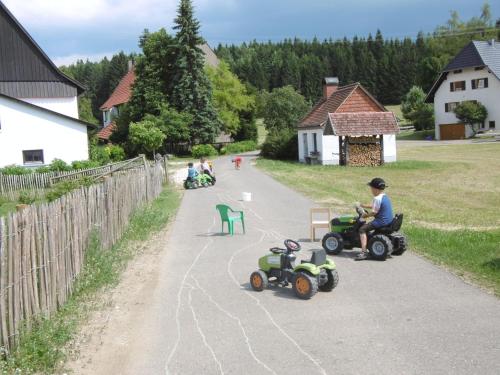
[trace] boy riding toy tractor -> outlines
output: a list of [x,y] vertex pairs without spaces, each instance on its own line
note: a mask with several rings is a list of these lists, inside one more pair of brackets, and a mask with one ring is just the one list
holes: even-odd
[[303,261],[299,264],[295,265],[296,255],[293,253],[301,250],[300,244],[292,240],[285,240],[285,249],[275,248],[270,249],[271,253],[259,259],[259,270],[252,273],[250,277],[250,284],[255,291],[262,291],[267,287],[270,282],[285,287],[291,284],[296,295],[302,299],[309,299],[317,293],[318,289],[325,292],[329,292],[337,286],[339,279],[335,263],[331,260],[326,258],[326,254],[324,250],[314,250],[310,261]]
[[[356,205],[357,216],[350,215],[346,215],[334,218],[331,222],[330,227],[330,232],[323,237],[322,246],[328,254],[334,255],[338,255],[345,249],[362,248],[362,253],[355,259],[362,260],[369,257],[375,260],[386,260],[387,257],[393,255],[402,255],[407,249],[407,241],[405,236],[398,232],[401,228],[403,220],[403,214],[392,215],[392,206],[390,200],[383,192],[386,187],[385,182],[379,178],[375,178],[369,184],[375,197],[371,205]],[[376,218],[368,224],[365,219],[373,215]],[[365,208],[372,207],[372,213],[368,213]]]

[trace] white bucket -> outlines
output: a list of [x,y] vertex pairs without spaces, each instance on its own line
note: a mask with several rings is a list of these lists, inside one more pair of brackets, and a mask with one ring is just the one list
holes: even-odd
[[249,192],[243,192],[242,195],[242,200],[245,202],[251,202],[252,200],[252,194]]

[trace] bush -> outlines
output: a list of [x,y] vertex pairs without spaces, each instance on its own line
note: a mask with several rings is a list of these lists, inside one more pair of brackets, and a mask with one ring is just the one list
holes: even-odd
[[90,169],[99,167],[100,165],[98,162],[90,160],[84,160],[80,161],[76,161],[72,162],[72,169],[75,170]]
[[298,160],[298,148],[297,133],[292,130],[282,130],[269,133],[262,147],[261,155],[266,158],[284,160]]
[[258,146],[256,142],[254,141],[241,141],[243,142],[238,142],[230,144],[225,147],[221,149],[221,154],[234,154],[247,152],[257,150]]
[[53,185],[53,187],[47,192],[45,196],[48,202],[52,202],[60,198],[70,192],[82,186],[83,186],[82,180],[68,180]]
[[196,159],[204,157],[214,156],[218,155],[218,153],[216,149],[211,145],[206,144],[204,145],[199,145],[193,146],[192,150],[192,154],[193,158],[197,158]]
[[11,165],[0,169],[0,173],[6,175],[23,175],[32,173],[31,169],[20,166],[15,165]]
[[126,154],[124,150],[121,146],[117,145],[109,145],[107,146],[106,147],[106,152],[108,153],[109,157],[112,162],[119,162],[125,160],[126,156]]
[[19,204],[31,205],[32,204],[36,201],[36,197],[35,196],[32,192],[28,191],[21,191],[18,199]]
[[72,169],[72,167],[62,160],[58,159],[54,159],[48,167],[48,169],[52,172],[60,172],[71,171]]

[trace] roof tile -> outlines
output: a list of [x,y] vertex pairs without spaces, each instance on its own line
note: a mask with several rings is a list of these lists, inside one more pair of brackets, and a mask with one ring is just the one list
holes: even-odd
[[132,88],[136,77],[134,69],[131,69],[122,79],[117,86],[112,94],[109,99],[99,108],[104,111],[121,104],[127,103],[130,99],[132,95]]
[[367,136],[387,134],[397,134],[399,131],[397,121],[393,112],[345,112],[341,113],[333,113],[329,114],[329,121],[324,133],[328,135],[345,136]]

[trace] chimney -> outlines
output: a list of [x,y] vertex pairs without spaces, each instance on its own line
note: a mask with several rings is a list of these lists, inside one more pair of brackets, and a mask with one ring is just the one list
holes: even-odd
[[495,39],[491,39],[489,42],[489,45],[495,47],[495,43],[496,43]]
[[129,73],[134,67],[134,63],[133,60],[129,60],[128,63],[128,69]]
[[337,91],[339,85],[339,81],[338,77],[326,77],[323,82],[323,95],[324,99],[326,99],[330,97],[335,91]]

